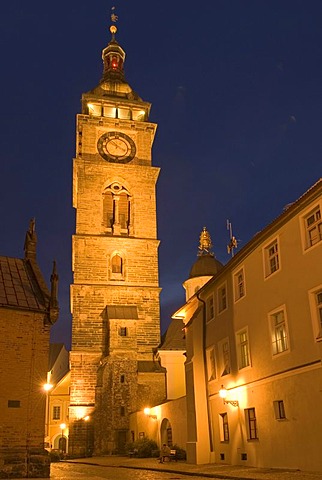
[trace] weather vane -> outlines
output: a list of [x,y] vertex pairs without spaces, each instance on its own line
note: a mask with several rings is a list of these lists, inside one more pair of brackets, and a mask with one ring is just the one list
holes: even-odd
[[116,7],[114,6],[111,8],[112,12],[110,18],[111,16],[111,20],[114,24],[115,23],[118,21],[118,17],[115,13],[115,9]]
[[118,20],[118,17],[115,12],[115,7],[114,5],[111,9],[111,13],[110,17],[113,24],[113,25],[110,26],[110,31],[112,34],[112,40],[116,39],[115,38],[115,33],[117,32],[117,28],[115,24]]
[[227,246],[227,250],[228,254],[231,254],[232,258],[234,255],[234,249],[237,248],[238,244],[238,242],[235,236],[233,236],[232,229],[232,225],[230,221],[228,219],[227,222],[227,230],[229,230],[230,241],[228,245]]

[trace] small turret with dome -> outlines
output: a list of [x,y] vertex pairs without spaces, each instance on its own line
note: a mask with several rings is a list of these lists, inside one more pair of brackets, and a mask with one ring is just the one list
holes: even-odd
[[222,263],[217,260],[212,250],[213,246],[210,235],[205,226],[199,236],[198,257],[190,271],[189,278],[185,281],[183,285],[186,291],[186,302],[206,283],[223,267]]

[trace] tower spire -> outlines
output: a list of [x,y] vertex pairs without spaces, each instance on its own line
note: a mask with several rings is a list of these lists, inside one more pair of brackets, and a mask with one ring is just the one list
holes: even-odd
[[115,36],[117,32],[117,28],[115,24],[118,20],[118,17],[115,12],[115,6],[112,7],[112,12],[110,16],[112,24],[109,29],[112,36],[110,41],[107,46],[102,52],[103,65],[104,65],[102,82],[110,81],[119,82],[124,81],[124,71],[123,67],[125,59],[125,53],[116,40]]

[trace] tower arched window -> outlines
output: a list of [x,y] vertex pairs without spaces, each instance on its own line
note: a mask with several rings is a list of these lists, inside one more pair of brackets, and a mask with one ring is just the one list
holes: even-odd
[[123,260],[121,256],[117,254],[116,254],[112,257],[111,264],[111,270],[113,274],[123,274]]
[[109,263],[109,278],[112,280],[116,280],[120,281],[125,280],[125,263],[123,254],[119,252],[115,252],[111,255]]
[[132,229],[131,214],[132,216],[131,207],[131,196],[127,189],[117,182],[114,182],[105,189],[103,193],[103,225],[107,232],[113,235],[130,235]]

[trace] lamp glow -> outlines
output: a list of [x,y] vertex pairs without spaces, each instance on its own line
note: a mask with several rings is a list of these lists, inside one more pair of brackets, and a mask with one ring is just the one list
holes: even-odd
[[151,411],[152,410],[148,407],[147,407],[145,408],[144,409],[144,414],[150,418],[157,420],[155,419],[157,419],[157,415],[154,415],[150,413]]
[[227,394],[227,389],[222,385],[219,391],[219,395],[223,400],[224,404],[230,404],[233,406],[238,407],[239,405],[239,404],[238,400],[226,400]]
[[53,387],[54,386],[50,383],[47,383],[43,385],[43,389],[47,392],[50,391]]

